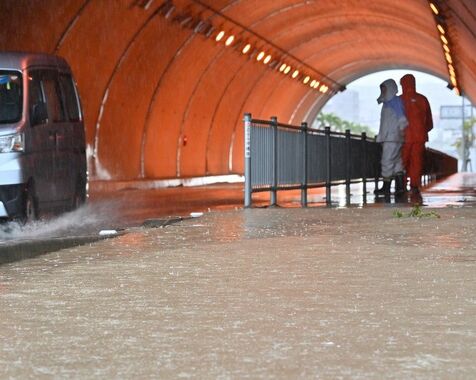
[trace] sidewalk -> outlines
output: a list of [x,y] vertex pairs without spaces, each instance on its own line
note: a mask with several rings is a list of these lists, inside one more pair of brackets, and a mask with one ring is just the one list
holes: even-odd
[[418,217],[410,217],[411,207],[377,205],[365,208],[259,208],[244,210],[214,211],[161,228],[134,227],[118,238],[67,249],[32,259],[0,266],[0,335],[1,339],[0,378],[68,377],[77,378],[327,378],[422,378],[472,378],[476,372],[476,240],[476,209],[471,199],[441,208],[423,208]]

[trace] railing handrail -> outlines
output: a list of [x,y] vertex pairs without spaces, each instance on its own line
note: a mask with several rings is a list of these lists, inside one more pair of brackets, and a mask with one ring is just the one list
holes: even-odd
[[[305,121],[299,126],[280,123],[275,116],[268,120],[253,119],[251,114],[245,114],[245,137],[244,141],[245,171],[245,207],[251,207],[251,192],[270,190],[270,200],[272,205],[277,204],[277,191],[281,190],[301,188],[301,205],[307,206],[307,189],[322,186],[326,186],[326,203],[331,204],[331,187],[342,183],[346,184],[346,194],[350,203],[350,183],[362,182],[365,203],[367,179],[374,179],[376,187],[380,178],[381,144],[376,142],[376,138],[368,138],[367,133],[352,134],[349,129],[344,132],[331,131],[329,126],[322,129],[309,128]],[[447,174],[454,170],[453,163],[455,159],[440,152],[427,148],[428,159],[423,174],[432,176]],[[290,133],[285,130],[296,132]]]
[[[301,126],[293,125],[279,122],[275,123],[271,120],[253,119],[250,121],[254,124],[259,124],[269,126],[271,127],[274,126],[281,128],[289,129],[298,131],[302,131],[304,129],[310,133],[321,134],[326,134],[325,128],[327,127],[331,128],[330,126],[326,126],[319,128],[314,128],[308,127],[304,128]],[[330,134],[334,136],[339,136],[346,137],[346,132],[343,132],[330,130]],[[361,134],[350,133],[350,138],[361,139]],[[367,136],[368,141],[374,140],[374,138],[368,138]]]

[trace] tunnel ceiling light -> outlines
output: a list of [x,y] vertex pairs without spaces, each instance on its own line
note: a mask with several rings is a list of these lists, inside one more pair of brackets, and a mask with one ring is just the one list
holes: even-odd
[[438,8],[435,4],[436,3],[429,1],[430,7],[433,12],[433,17],[435,21],[440,37],[442,44],[444,55],[446,60],[448,64],[448,73],[450,78],[450,82],[448,84],[448,88],[452,89],[456,88],[455,92],[459,94],[459,90],[457,88],[456,72],[453,65],[453,57],[451,56],[450,43],[451,35],[450,30],[445,30],[446,25],[444,20],[445,20],[444,14],[440,14],[440,10]]
[[[183,27],[192,29],[194,33],[200,33],[208,38],[213,39],[218,43],[222,42],[226,46],[233,46],[233,50],[249,55],[250,60],[254,58],[267,65],[272,70],[276,69],[285,74],[291,74],[292,79],[302,80],[306,86],[312,77],[321,78],[332,85],[332,93],[345,90],[345,86],[311,66],[288,50],[284,49],[270,40],[256,32],[248,26],[237,21],[226,14],[210,5],[213,1],[195,0],[190,0],[201,8],[181,6],[176,9],[172,4],[173,0],[166,0],[159,8],[159,15],[169,18],[169,9],[171,15],[173,10],[177,16],[169,19],[172,23],[178,23]],[[278,59],[274,58],[268,53],[259,51],[257,47],[264,47]],[[150,4],[155,0],[140,0]],[[281,58],[286,60],[290,64],[284,64]],[[444,20],[438,22],[445,26]],[[254,41],[248,44],[247,41]],[[299,72],[295,69],[299,67]]]
[[310,87],[315,88],[315,86],[317,82],[317,81],[313,79],[310,84]]
[[246,54],[250,51],[251,47],[251,44],[247,43],[249,44],[246,44],[242,50],[243,55],[244,54]]
[[451,55],[449,53],[445,53],[445,55],[447,62],[451,64],[453,63]]
[[325,93],[328,91],[328,86],[324,85],[322,85],[319,90],[320,92]]
[[319,80],[318,82],[317,80],[316,82],[313,87],[313,88],[318,89],[318,88],[320,84]]
[[226,39],[225,44],[226,46],[230,46],[233,42],[235,37],[233,36],[235,35],[231,35]]
[[208,38],[210,38],[213,34],[215,30],[215,28],[214,26],[210,24],[204,28],[203,34]]
[[163,15],[166,19],[169,19],[172,15],[175,10],[175,6],[170,2],[164,2],[157,10],[159,14]]
[[439,36],[442,43],[443,53],[448,65],[448,70],[450,82],[448,84],[448,88],[454,88],[456,92],[459,96],[460,92],[457,88],[457,77],[455,69],[453,65],[453,59],[454,55],[452,56],[451,52],[453,48],[451,45],[451,30],[448,30],[445,20],[445,16],[437,6],[438,2],[434,1],[429,1],[429,5],[433,13],[433,17],[435,21],[436,27],[439,33]]
[[215,40],[218,42],[223,39],[224,35],[225,37],[225,33],[223,30],[219,32],[216,37]]

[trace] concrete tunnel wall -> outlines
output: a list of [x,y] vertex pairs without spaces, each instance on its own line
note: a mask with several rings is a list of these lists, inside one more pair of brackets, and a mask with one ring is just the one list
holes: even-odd
[[[298,124],[302,121],[310,122],[330,97],[284,75],[224,44],[215,42],[213,33],[209,38],[190,27],[186,17],[200,18],[215,26],[242,36],[247,35],[234,24],[192,0],[176,0],[171,2],[175,7],[170,15],[164,14],[164,0],[53,0],[43,1],[21,0],[2,0],[0,20],[3,29],[0,39],[0,49],[55,53],[67,58],[74,72],[82,100],[88,147],[91,154],[89,168],[93,179],[127,180],[132,179],[154,179],[243,173],[243,112],[251,112],[255,117],[267,119],[274,114],[281,122]],[[264,37],[336,81],[344,85],[365,74],[384,69],[409,67],[447,78],[447,68],[433,17],[427,1],[407,0],[396,2],[376,0],[364,6],[358,6],[355,1],[253,0],[209,0],[203,2]],[[475,95],[476,66],[462,71],[468,79],[467,93]]]

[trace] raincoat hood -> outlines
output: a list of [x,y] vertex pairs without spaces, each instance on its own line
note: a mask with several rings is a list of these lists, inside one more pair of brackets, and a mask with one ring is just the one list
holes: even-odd
[[416,86],[415,77],[411,74],[406,74],[400,79],[400,83],[402,87],[402,93],[405,94],[411,94],[416,93]]
[[383,91],[377,99],[377,101],[379,104],[383,102],[387,102],[391,100],[391,99],[397,95],[398,89],[396,82],[392,79],[388,79],[383,82],[382,82],[380,86],[385,88],[386,89],[385,94]]
[[404,110],[402,100],[396,96],[398,89],[396,82],[392,79],[388,79],[383,82],[380,86],[382,90],[381,93],[377,101],[379,104],[383,102],[385,107],[390,107],[395,113],[397,118],[404,117]]

